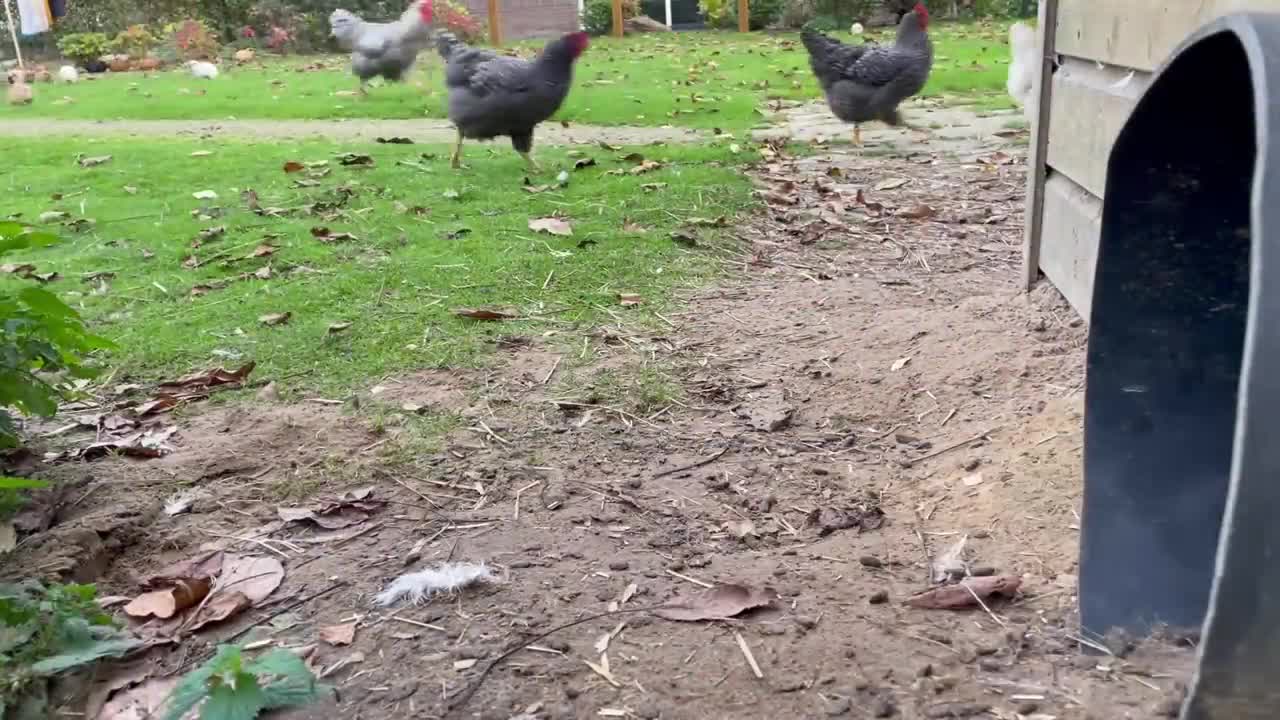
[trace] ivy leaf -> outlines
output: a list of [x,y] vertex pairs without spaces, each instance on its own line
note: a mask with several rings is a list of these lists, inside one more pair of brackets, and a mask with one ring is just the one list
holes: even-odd
[[117,657],[141,645],[141,641],[131,638],[117,638],[108,640],[96,641],[72,651],[52,656],[31,665],[32,672],[44,675],[51,675],[83,665],[105,657]]
[[267,706],[266,695],[253,675],[241,671],[235,677],[235,685],[220,684],[209,691],[207,698],[201,707],[200,716],[201,720],[254,720]]

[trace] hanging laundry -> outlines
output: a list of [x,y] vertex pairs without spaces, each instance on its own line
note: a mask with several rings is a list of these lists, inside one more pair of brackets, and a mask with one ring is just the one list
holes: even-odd
[[16,0],[21,28],[21,33],[25,36],[41,34],[50,30],[54,21],[66,15],[66,0]]

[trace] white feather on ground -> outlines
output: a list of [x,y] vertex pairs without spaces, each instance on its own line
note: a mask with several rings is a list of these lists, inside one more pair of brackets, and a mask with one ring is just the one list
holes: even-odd
[[1024,23],[1015,23],[1009,28],[1011,56],[1006,87],[1009,94],[1017,105],[1023,109],[1025,117],[1030,121],[1035,114],[1038,98],[1032,97],[1035,76],[1039,73],[1041,64],[1037,56],[1037,41],[1035,29]]
[[406,598],[412,603],[417,604],[438,594],[455,592],[473,584],[484,582],[494,582],[496,578],[492,570],[486,564],[465,562],[460,563],[446,562],[436,567],[402,575],[374,599],[375,603],[384,607]]

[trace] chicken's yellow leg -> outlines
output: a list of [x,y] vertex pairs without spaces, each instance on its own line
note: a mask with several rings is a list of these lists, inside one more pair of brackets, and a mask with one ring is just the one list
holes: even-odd
[[523,157],[527,164],[530,172],[536,173],[541,172],[542,168],[533,156],[531,152],[520,152],[519,154]]
[[450,161],[452,169],[457,169],[461,168],[461,152],[463,141],[463,136],[460,129],[457,134],[457,138],[452,152]]
[[861,136],[860,127],[861,126],[855,125],[853,133],[853,144],[857,147],[862,147],[863,144]]

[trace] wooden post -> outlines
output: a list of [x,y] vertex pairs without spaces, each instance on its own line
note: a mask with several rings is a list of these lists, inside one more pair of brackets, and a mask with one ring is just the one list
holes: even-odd
[[624,22],[623,15],[622,0],[613,0],[612,5],[612,35],[616,38],[622,38],[624,35]]
[[17,26],[15,23],[8,4],[8,0],[0,0],[4,5],[6,19],[6,23],[10,31],[12,41],[18,66],[20,69],[24,68],[24,64],[17,32]]
[[738,0],[738,20],[739,32],[745,33],[749,31],[749,15],[748,0]]
[[1028,156],[1027,193],[1023,246],[1023,270],[1022,283],[1025,290],[1030,291],[1038,279],[1044,207],[1044,183],[1047,171],[1046,162],[1049,134],[1052,75],[1055,52],[1055,39],[1058,14],[1058,0],[1047,0],[1039,6],[1038,32],[1041,66],[1033,84],[1032,96],[1037,97],[1037,111],[1031,127],[1031,144]]
[[488,0],[488,12],[490,43],[495,47],[501,46],[502,42],[501,16],[499,0]]

